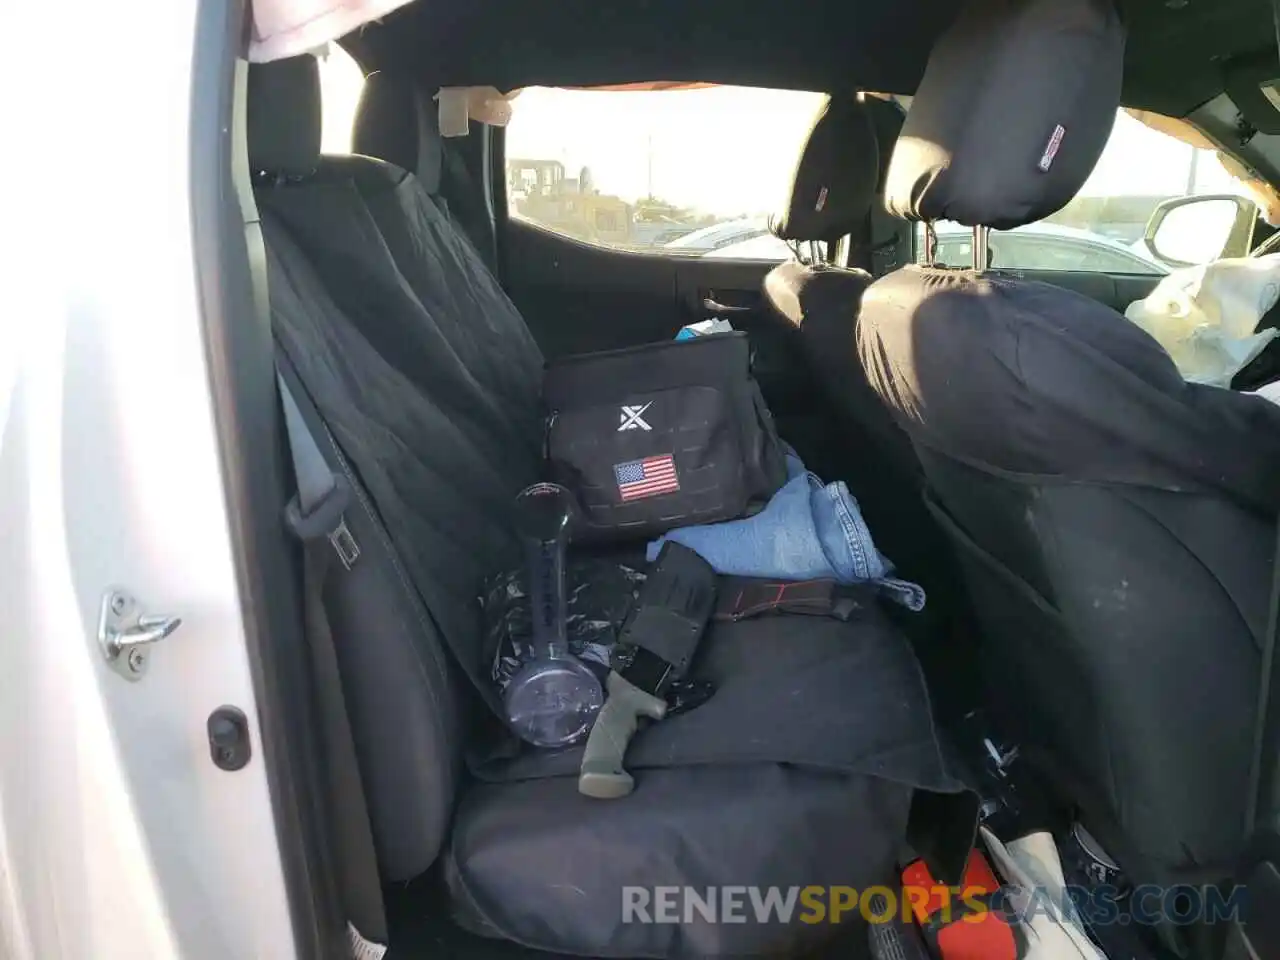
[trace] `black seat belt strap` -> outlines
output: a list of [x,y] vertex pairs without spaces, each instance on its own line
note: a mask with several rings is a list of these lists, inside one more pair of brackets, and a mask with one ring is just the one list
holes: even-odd
[[304,543],[326,537],[346,569],[350,569],[359,557],[359,548],[347,527],[345,513],[351,494],[350,485],[345,476],[330,469],[283,376],[277,373],[289,447],[294,469],[297,492],[286,506],[286,524]]
[[[349,570],[360,555],[360,548],[347,526],[344,513],[355,494],[345,472],[331,470],[321,450],[321,441],[336,452],[340,449],[329,434],[314,435],[302,413],[298,398],[312,411],[315,405],[306,383],[282,349],[277,359],[277,374],[290,444],[293,452],[295,473],[305,471],[305,480],[299,480],[297,494],[286,507],[286,524],[304,542],[327,539],[345,568]],[[484,704],[500,718],[506,715],[497,689],[488,678],[487,670],[473,653],[447,634],[433,611],[443,609],[447,602],[429,582],[415,583],[413,602],[422,604],[423,616],[450,651],[456,663],[471,682]],[[370,522],[381,527],[381,520],[370,514]],[[291,393],[290,383],[297,385]]]
[[337,558],[350,570],[361,553],[345,522],[345,509],[352,493],[345,477],[330,469],[283,376],[276,373],[297,491],[284,510],[286,523],[303,544],[305,627],[312,660],[313,678],[321,713],[332,841],[338,861],[338,881],[346,911],[352,960],[382,960],[387,950],[388,932],[371,828],[332,635],[323,597]]

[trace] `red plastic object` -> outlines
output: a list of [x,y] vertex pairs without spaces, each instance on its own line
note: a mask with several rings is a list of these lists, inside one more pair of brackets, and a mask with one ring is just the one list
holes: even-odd
[[999,890],[1000,884],[983,854],[975,849],[970,853],[961,884],[954,887],[947,887],[936,880],[922,861],[918,860],[908,865],[902,873],[904,891],[917,923],[921,926],[927,941],[941,960],[1017,960],[1018,953],[1015,937],[1005,917],[988,909],[990,896]]
[[931,917],[951,902],[954,913],[963,909],[962,896],[973,893],[990,894],[998,890],[1000,885],[986,859],[980,851],[973,849],[970,854],[961,883],[958,887],[948,888],[938,882],[932,875],[922,859],[914,861],[903,870],[902,881],[905,890],[910,892],[908,897],[917,923],[925,927]]

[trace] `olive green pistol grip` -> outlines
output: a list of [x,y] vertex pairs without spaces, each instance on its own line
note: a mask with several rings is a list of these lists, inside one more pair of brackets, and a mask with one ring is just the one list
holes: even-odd
[[637,728],[639,717],[644,716],[659,720],[665,716],[667,708],[665,700],[640,690],[617,673],[612,671],[607,680],[608,698],[596,719],[587,742],[580,770],[579,791],[583,795],[600,799],[620,798],[632,792],[635,783],[623,766],[625,751]]

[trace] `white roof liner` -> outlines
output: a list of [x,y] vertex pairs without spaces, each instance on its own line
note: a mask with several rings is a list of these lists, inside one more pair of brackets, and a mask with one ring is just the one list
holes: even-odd
[[252,0],[253,27],[247,56],[253,62],[266,62],[295,56],[318,48],[406,4],[410,0]]

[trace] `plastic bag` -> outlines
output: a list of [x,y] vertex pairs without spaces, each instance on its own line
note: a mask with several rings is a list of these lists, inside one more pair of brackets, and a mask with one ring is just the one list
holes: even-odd
[[1003,888],[1007,903],[1023,921],[1014,927],[1022,942],[1019,956],[1031,960],[1106,960],[1105,954],[1087,937],[1077,911],[1068,894],[1060,861],[1052,836],[1047,833],[1036,833],[1010,843],[1007,847],[984,825],[979,832],[1005,884]]
[[1228,388],[1233,376],[1257,356],[1280,331],[1273,329],[1256,332],[1257,323],[1280,299],[1280,254],[1254,258],[1222,259],[1206,265],[1178,269],[1162,280],[1147,298],[1130,304],[1124,315],[1154,337],[1170,355],[1183,377],[1191,381]]
[[[632,566],[596,558],[570,558],[566,574],[568,592],[566,630],[570,652],[603,680],[609,672],[618,632],[648,574]],[[500,692],[504,692],[512,678],[531,657],[532,620],[524,569],[508,570],[488,578],[481,597],[486,643],[491,653],[491,678]],[[710,682],[685,678],[672,682],[666,692],[669,717],[698,706],[714,692]]]
[[718,333],[732,332],[733,328],[730,322],[721,318],[714,318],[683,326],[674,339],[678,340],[686,340],[701,336]]
[[[629,611],[639,587],[646,580],[643,572],[624,565],[592,559],[577,559],[569,562],[566,578],[568,588],[566,631],[571,654],[607,673],[617,631]],[[531,656],[532,621],[525,570],[518,568],[497,574],[486,583],[482,601],[488,649],[493,651],[492,678],[500,690],[504,690],[510,679]]]

